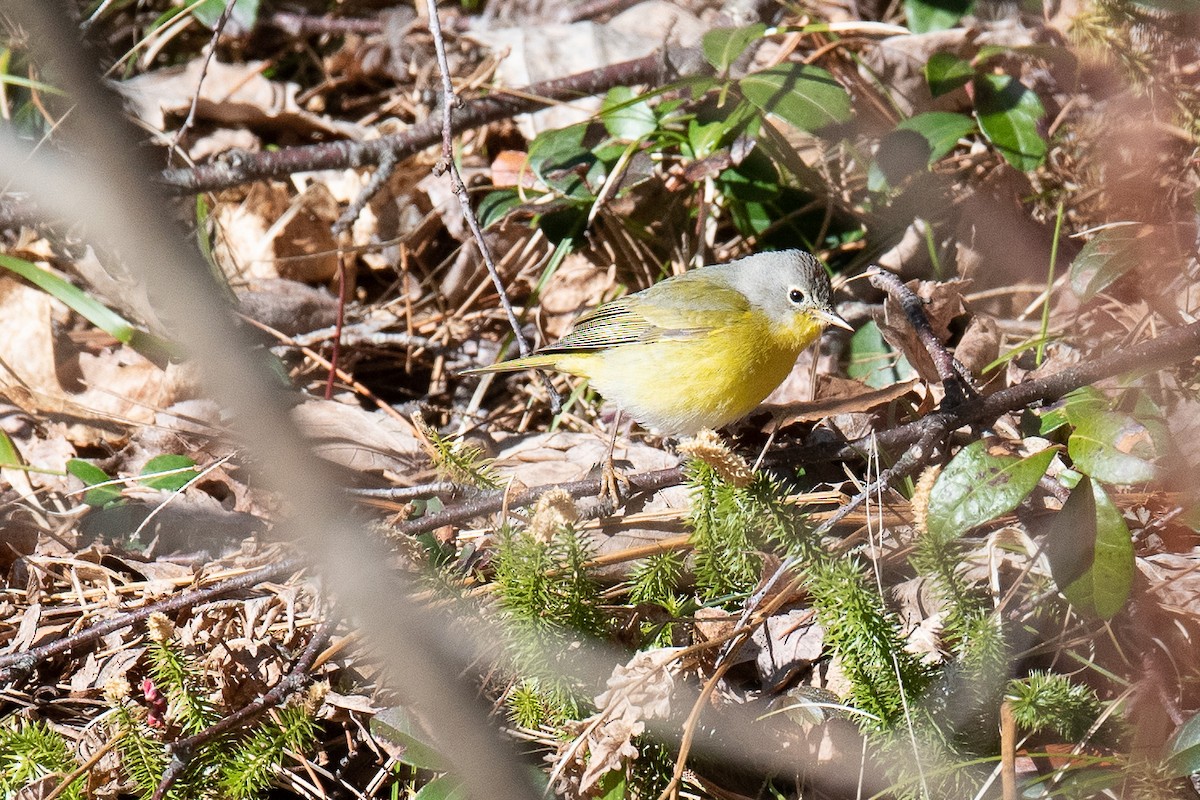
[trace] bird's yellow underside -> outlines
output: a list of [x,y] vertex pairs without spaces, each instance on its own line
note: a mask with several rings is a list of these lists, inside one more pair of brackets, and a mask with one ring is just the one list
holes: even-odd
[[690,434],[703,428],[718,428],[748,414],[787,377],[800,353],[821,334],[822,326],[817,320],[797,314],[790,326],[779,326],[773,331],[765,315],[747,311],[726,324],[694,337],[612,347],[601,352],[556,354],[551,365],[556,369],[587,378],[603,396],[619,400],[623,410],[650,428]]

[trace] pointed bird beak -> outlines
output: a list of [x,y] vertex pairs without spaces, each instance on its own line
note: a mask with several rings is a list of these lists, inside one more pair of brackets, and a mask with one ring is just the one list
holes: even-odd
[[831,310],[817,310],[813,312],[816,317],[829,325],[839,327],[851,332],[855,331],[852,326],[835,312]]

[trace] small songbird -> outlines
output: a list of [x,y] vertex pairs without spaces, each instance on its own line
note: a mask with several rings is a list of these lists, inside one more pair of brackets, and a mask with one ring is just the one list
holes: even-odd
[[466,371],[480,373],[547,368],[586,378],[592,386],[643,425],[669,435],[693,434],[702,429],[716,429],[747,415],[788,376],[799,354],[817,340],[827,325],[852,329],[832,308],[829,275],[811,254],[798,250],[755,254],[726,264],[705,266],[662,281],[637,293],[608,302],[581,316],[564,338],[525,357]]

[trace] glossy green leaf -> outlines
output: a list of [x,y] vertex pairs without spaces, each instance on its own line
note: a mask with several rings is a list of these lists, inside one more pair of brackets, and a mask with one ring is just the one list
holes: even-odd
[[1038,123],[1045,113],[1041,101],[1033,91],[1009,75],[985,74],[977,76],[974,83],[976,111],[981,130],[1007,161],[1020,171],[1031,171],[1040,164],[1048,148],[1038,129]]
[[[69,459],[66,465],[66,471],[79,479],[87,486],[93,486],[113,480],[105,471],[91,463],[80,459]],[[102,507],[121,500],[121,487],[118,483],[91,489],[84,494],[83,501],[88,505],[96,507]]]
[[443,775],[435,778],[427,783],[413,796],[413,800],[466,800],[467,796],[465,787],[460,779],[449,775]]
[[1097,410],[1082,417],[1068,440],[1068,452],[1076,468],[1087,475],[1106,483],[1127,485],[1143,483],[1153,480],[1158,472],[1154,462],[1159,453],[1150,429],[1130,415],[1109,411]]
[[164,454],[154,457],[147,461],[140,474],[144,476],[153,476],[139,478],[139,482],[151,488],[167,491],[176,491],[182,488],[199,474],[194,460],[183,455]]
[[905,10],[909,28],[915,33],[923,33],[951,28],[958,24],[959,20],[973,8],[973,0],[905,0]]
[[1167,767],[1171,775],[1178,776],[1184,776],[1200,773],[1200,713],[1190,717],[1176,732],[1167,745],[1168,754]]
[[814,131],[829,125],[846,121],[851,117],[851,103],[849,94],[827,71],[813,66],[790,62],[752,74],[739,81],[739,85],[746,98],[764,113],[773,114],[801,130]]
[[389,707],[375,715],[371,720],[370,729],[373,734],[391,743],[404,747],[404,752],[398,757],[399,761],[419,769],[427,769],[438,772],[444,772],[447,768],[445,759],[430,745],[426,743],[424,733],[416,727],[405,710],[398,707]]
[[1038,435],[1045,436],[1067,425],[1075,425],[1092,413],[1108,410],[1110,404],[1106,396],[1093,387],[1087,386],[1069,393],[1053,406],[1040,413]]
[[976,441],[960,450],[938,477],[930,496],[928,508],[928,527],[930,534],[944,538],[955,537],[1015,509],[1030,493],[1044,474],[1055,454],[1053,449],[1044,450],[1027,457],[989,454],[984,441]]
[[713,28],[703,35],[701,44],[705,58],[718,72],[725,72],[739,57],[750,43],[764,34],[767,28],[765,24],[758,23],[740,28]]
[[927,61],[924,70],[926,79],[932,95],[938,97],[964,86],[971,81],[975,74],[974,68],[969,62],[950,53],[934,53]]
[[476,211],[481,225],[485,229],[497,223],[522,205],[522,200],[518,191],[514,188],[492,190],[482,198]]
[[1046,545],[1046,553],[1054,580],[1068,601],[1080,611],[1110,620],[1123,606],[1129,595],[1135,572],[1134,552],[1131,536],[1120,511],[1112,502],[1099,483],[1084,477],[1072,491],[1062,510],[1049,521]]
[[920,114],[905,120],[897,125],[897,130],[912,131],[922,136],[929,143],[930,151],[927,164],[932,165],[956,147],[959,140],[976,130],[976,122],[966,115],[948,112],[935,112]]
[[1070,265],[1070,278],[1072,290],[1080,299],[1087,301],[1103,291],[1133,267],[1137,265],[1138,258],[1140,226],[1121,226],[1100,231],[1082,248]]
[[653,133],[658,127],[658,121],[651,106],[629,87],[620,86],[610,89],[606,95],[601,110],[601,118],[607,132],[615,138],[626,141],[637,141]]

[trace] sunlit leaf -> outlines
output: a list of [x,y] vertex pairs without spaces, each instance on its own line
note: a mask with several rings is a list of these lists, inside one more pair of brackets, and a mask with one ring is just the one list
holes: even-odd
[[1005,159],[1016,168],[1023,171],[1031,171],[1040,164],[1048,148],[1038,129],[1038,123],[1045,113],[1041,101],[1033,91],[1011,76],[1000,74],[984,74],[976,77],[974,84],[976,92],[975,102],[980,128]]
[[964,15],[973,8],[973,0],[905,0],[905,10],[909,28],[915,33],[924,33],[954,27]]
[[764,113],[773,114],[801,130],[814,131],[831,124],[843,122],[851,117],[851,101],[848,93],[827,71],[813,66],[790,62],[746,76],[739,83],[742,93]]
[[435,778],[421,787],[413,797],[413,800],[466,800],[467,796],[465,787],[460,779],[449,775],[443,775]]
[[1072,491],[1062,510],[1047,522],[1046,553],[1055,582],[1069,602],[1079,610],[1109,620],[1123,607],[1131,589],[1135,569],[1133,545],[1128,528],[1119,509],[1114,505],[1099,483],[1084,477]]
[[1055,450],[1047,449],[1027,457],[989,454],[985,441],[976,441],[960,450],[938,477],[930,496],[928,508],[928,528],[932,535],[947,538],[959,535],[1015,509],[1036,486],[1054,457]]
[[924,69],[925,75],[931,94],[935,97],[939,97],[965,85],[975,76],[975,70],[969,62],[950,53],[933,53],[927,61]]
[[[105,471],[91,463],[80,459],[69,459],[66,464],[66,471],[79,479],[87,486],[93,486],[113,480]],[[83,500],[85,504],[96,507],[101,507],[122,499],[121,494],[121,487],[118,483],[90,489],[84,494]]]
[[714,28],[705,33],[701,43],[705,59],[719,72],[725,72],[737,59],[751,42],[763,35],[767,28],[765,24],[758,23],[740,28]]
[[194,460],[183,455],[163,454],[154,457],[147,461],[141,472],[141,476],[153,476],[139,478],[139,482],[151,488],[167,491],[176,491],[181,489],[199,474]]
[[636,141],[645,137],[654,132],[658,126],[658,122],[650,105],[629,87],[613,87],[606,95],[601,112],[601,118],[607,132],[615,138],[627,141]]
[[1075,423],[1075,429],[1068,440],[1068,452],[1076,468],[1095,479],[1112,484],[1137,484],[1151,481],[1158,474],[1155,460],[1160,454],[1151,430],[1131,415],[1099,409],[1093,409],[1088,413],[1081,414]]

